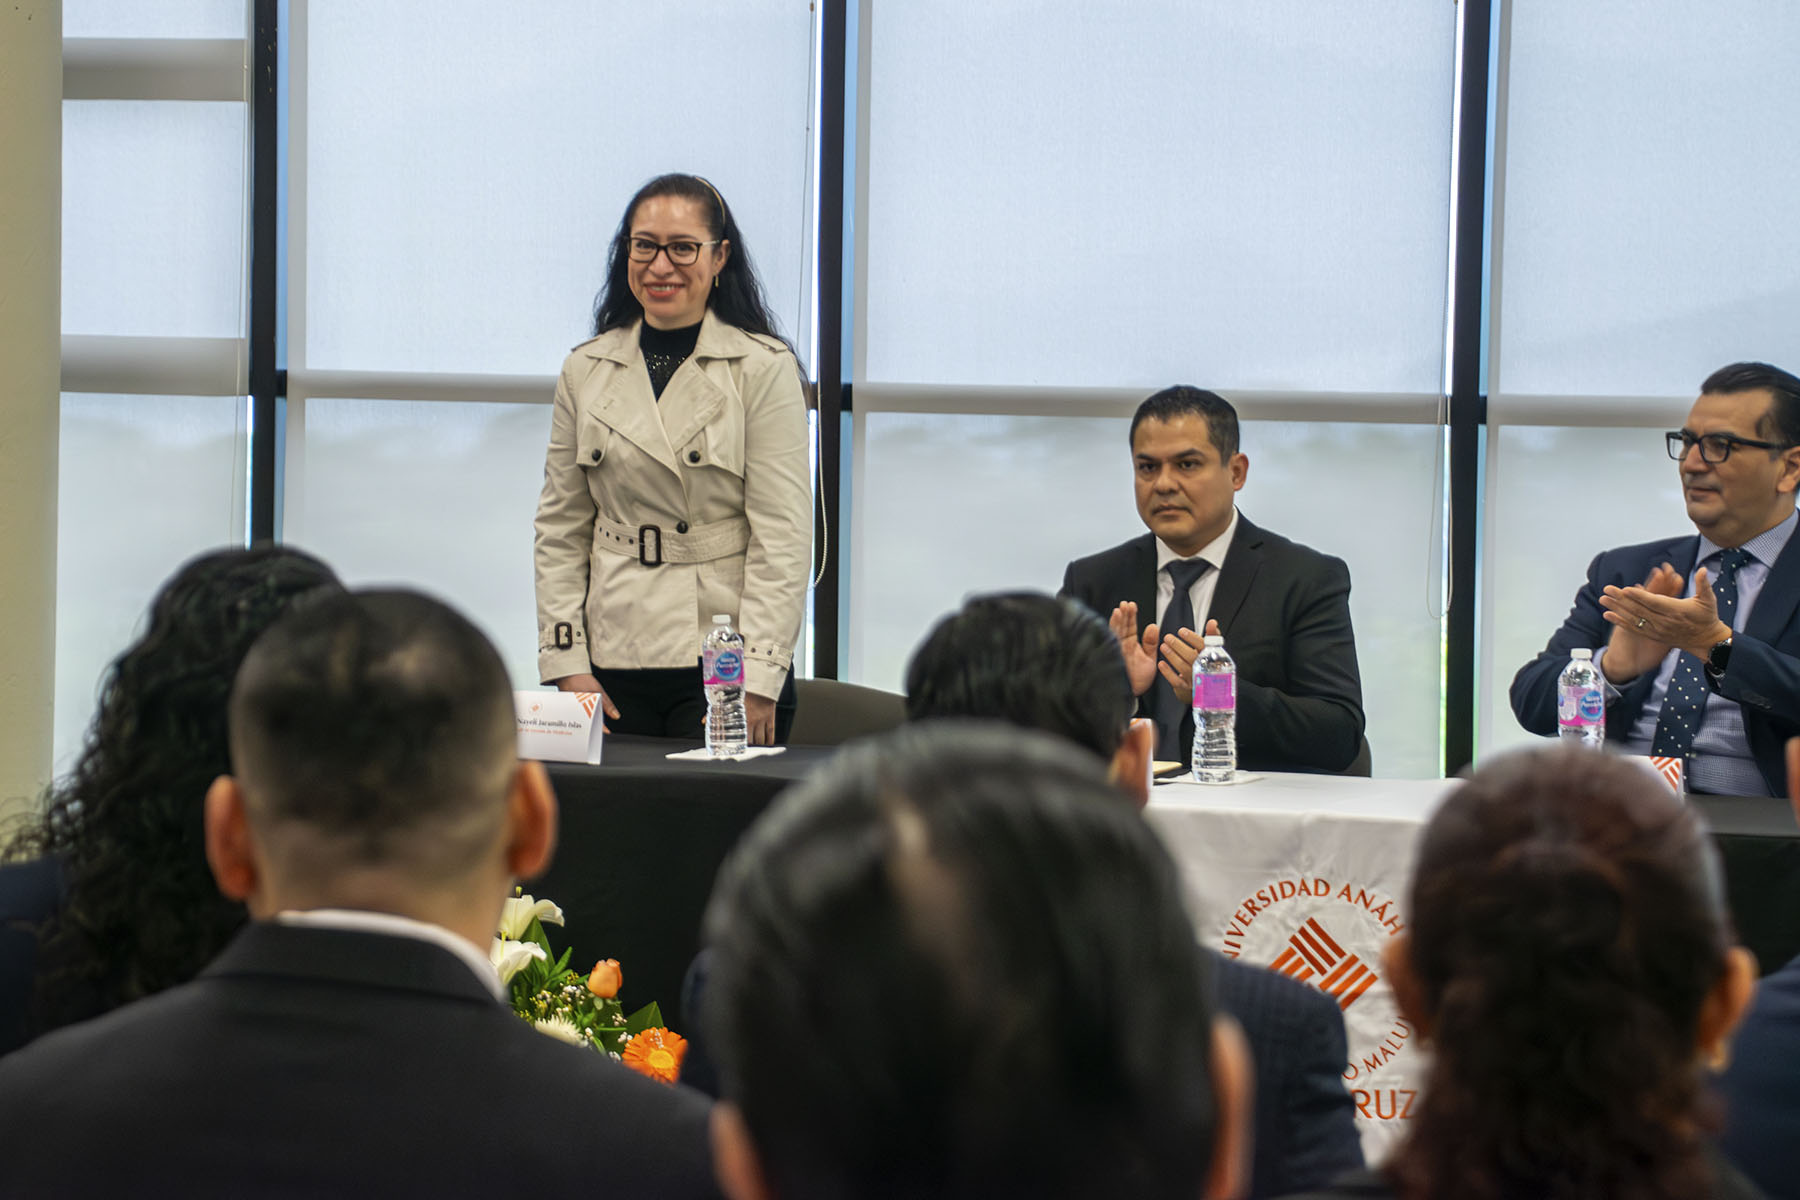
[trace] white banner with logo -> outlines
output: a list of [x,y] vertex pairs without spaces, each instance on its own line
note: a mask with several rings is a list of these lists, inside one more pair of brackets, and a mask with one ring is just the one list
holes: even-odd
[[1381,1162],[1415,1110],[1425,1071],[1417,1033],[1397,1010],[1380,956],[1388,939],[1406,928],[1405,897],[1420,827],[1448,786],[1444,781],[1398,781],[1274,774],[1245,787],[1209,788],[1187,782],[1157,786],[1147,813],[1182,868],[1197,932],[1204,943],[1231,957],[1272,968],[1335,999],[1344,1016],[1349,1056],[1344,1072],[1369,1162]]
[[597,764],[601,761],[604,725],[598,714],[600,695],[596,693],[536,690],[514,692],[518,735],[518,754],[521,759]]

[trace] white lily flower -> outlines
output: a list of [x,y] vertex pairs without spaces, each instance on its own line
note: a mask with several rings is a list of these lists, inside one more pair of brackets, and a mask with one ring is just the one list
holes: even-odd
[[490,946],[490,961],[496,969],[502,984],[507,984],[528,963],[534,959],[542,960],[548,958],[544,949],[535,943],[529,943],[495,937]]
[[586,1046],[586,1040],[579,1029],[567,1018],[558,1016],[533,1021],[534,1027],[542,1033],[577,1046]]
[[545,924],[564,925],[564,917],[561,909],[549,899],[535,900],[530,894],[505,899],[500,921],[499,936],[506,939],[518,939],[523,937],[534,918]]

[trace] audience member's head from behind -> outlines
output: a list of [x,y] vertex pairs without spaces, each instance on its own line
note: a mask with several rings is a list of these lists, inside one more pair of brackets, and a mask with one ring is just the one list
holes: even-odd
[[365,591],[326,598],[289,614],[258,641],[245,660],[229,704],[232,773],[217,780],[206,798],[207,850],[222,892],[245,901],[258,919],[289,909],[344,908],[392,913],[439,924],[486,948],[512,880],[536,874],[547,863],[555,833],[555,804],[541,764],[517,761],[514,711],[509,680],[496,651],[471,623],[438,601],[407,591]]
[[1428,1040],[1434,1054],[1423,1102],[1409,1137],[1390,1164],[1400,1195],[1677,1197],[1708,1194],[1703,1153],[1702,1067],[1721,1058],[1754,985],[1755,960],[1733,944],[1715,852],[1700,819],[1644,768],[1621,759],[1577,750],[1554,749],[1506,755],[1481,768],[1447,798],[1423,831],[1412,888],[1410,929],[1389,942],[1386,964],[1402,1009]]
[[1132,723],[1136,702],[1115,636],[1105,621],[1077,602],[1038,593],[1020,592],[975,596],[936,625],[913,653],[906,675],[907,719],[986,718],[1056,735],[1087,749],[1108,764],[1115,782],[1140,806],[1146,802],[1156,732],[1149,722]]
[[1239,449],[1239,419],[1233,405],[1212,391],[1185,385],[1163,389],[1144,400],[1135,412],[1130,428],[1137,508],[1145,526],[1181,558],[1196,555],[1228,528],[1235,509],[1235,494],[1247,482],[1248,459]]
[[101,682],[97,707],[76,764],[51,790],[42,817],[23,829],[8,849],[7,857],[49,856],[58,862],[67,885],[63,904],[41,932],[35,1008],[45,1027],[96,1014],[192,978],[244,922],[244,908],[218,895],[202,852],[202,801],[209,783],[228,768],[226,705],[234,677],[253,640],[303,597],[339,590],[335,574],[320,560],[291,548],[264,545],[215,551],[186,562],[162,587],[151,603],[143,633],[112,662]]
[[725,866],[706,919],[715,964],[706,1016],[726,1100],[714,1113],[715,1159],[732,1199],[838,1197],[1183,1197],[1232,1194],[1239,1185],[1249,1065],[1237,1026],[1212,1014],[1207,964],[1183,910],[1177,870],[1144,821],[1119,801],[1100,764],[1059,740],[997,723],[925,722],[852,747],[789,794],[755,826]]

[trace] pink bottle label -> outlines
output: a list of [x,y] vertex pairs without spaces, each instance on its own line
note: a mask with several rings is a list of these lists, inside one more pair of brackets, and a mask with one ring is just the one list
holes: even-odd
[[1194,697],[1194,707],[1212,710],[1235,710],[1235,674],[1207,674],[1198,676]]
[[1603,725],[1605,721],[1605,710],[1604,695],[1597,687],[1576,693],[1564,694],[1559,705],[1559,727],[1586,727]]

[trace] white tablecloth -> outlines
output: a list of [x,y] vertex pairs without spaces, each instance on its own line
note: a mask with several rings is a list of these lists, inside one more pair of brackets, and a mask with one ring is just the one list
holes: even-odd
[[1271,774],[1251,784],[1215,788],[1184,781],[1156,786],[1146,813],[1181,866],[1197,931],[1205,944],[1245,961],[1272,966],[1336,998],[1343,1011],[1350,1052],[1344,1075],[1356,1105],[1366,1156],[1377,1162],[1397,1137],[1414,1105],[1425,1066],[1414,1029],[1397,1013],[1380,956],[1386,940],[1405,928],[1404,896],[1419,828],[1449,787],[1448,781],[1395,781],[1313,775]]

